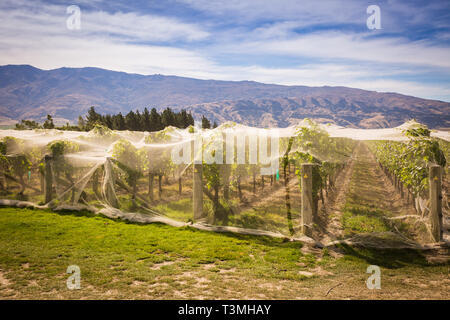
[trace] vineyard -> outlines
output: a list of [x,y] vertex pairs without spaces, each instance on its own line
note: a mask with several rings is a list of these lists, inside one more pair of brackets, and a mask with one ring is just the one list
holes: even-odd
[[345,241],[383,247],[391,245],[417,247],[449,240],[448,164],[450,145],[448,133],[432,131],[417,123],[411,122],[394,129],[365,130],[337,128],[305,120],[302,124],[284,129],[259,129],[226,122],[217,128],[204,130],[191,126],[185,129],[169,127],[157,132],[114,131],[98,124],[89,132],[76,132],[42,129],[24,131],[0,130],[0,204],[6,206],[49,208],[53,210],[85,210],[111,218],[117,218],[138,223],[162,223],[177,227],[186,226],[203,230],[270,236],[325,245]]

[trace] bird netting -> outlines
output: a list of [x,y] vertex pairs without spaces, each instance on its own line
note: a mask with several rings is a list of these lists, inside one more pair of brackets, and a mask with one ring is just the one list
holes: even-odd
[[[214,129],[202,129],[192,126],[185,129],[170,127],[158,132],[113,131],[99,125],[89,132],[77,132],[41,129],[24,131],[14,130],[0,130],[0,197],[3,205],[27,202],[38,206],[56,209],[84,209],[137,222],[162,222],[178,226],[191,224],[199,228],[281,236],[301,236],[308,229],[321,229],[316,220],[317,212],[326,210],[334,195],[342,186],[337,184],[351,162],[355,160],[355,150],[362,140],[388,176],[397,184],[400,192],[410,195],[422,217],[426,214],[429,164],[434,163],[446,168],[445,156],[449,149],[450,133],[442,131],[430,131],[414,121],[393,129],[353,129],[315,123],[307,119],[298,125],[285,128],[254,128],[233,123],[225,123]],[[307,222],[302,210],[312,211],[312,220]],[[443,191],[445,195],[447,186],[444,182]]]

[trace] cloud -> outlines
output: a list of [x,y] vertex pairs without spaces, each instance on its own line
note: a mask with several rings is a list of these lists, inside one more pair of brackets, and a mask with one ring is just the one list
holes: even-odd
[[126,13],[118,12],[114,14],[103,12],[92,12],[83,15],[83,29],[92,34],[101,33],[123,38],[128,40],[147,41],[172,41],[176,40],[189,41],[193,41],[202,40],[208,37],[209,33],[203,30],[197,26],[192,24],[183,23],[173,18],[162,17],[151,15],[139,15],[135,13]]
[[197,73],[197,77],[205,79],[212,78],[226,80],[251,80],[266,83],[272,83],[288,85],[325,86],[344,86],[382,92],[394,92],[433,99],[440,99],[446,101],[450,101],[450,86],[447,84],[432,83],[428,84],[415,81],[410,81],[391,78],[399,74],[413,74],[413,71],[406,71],[402,69],[391,69],[388,67],[377,70],[368,66],[362,66],[356,69],[353,65],[331,64],[321,63],[304,65],[287,68],[270,68],[258,66],[236,67],[232,66],[228,67],[216,66],[212,65],[207,73]]
[[245,43],[239,43],[223,49],[234,53],[239,52],[243,54],[252,54],[258,52],[263,52],[266,54],[274,54],[295,57],[310,57],[326,59],[347,59],[357,61],[369,61],[381,63],[392,63],[441,67],[450,68],[450,47],[432,45],[427,41],[408,41],[402,38],[370,38],[365,34],[345,33],[333,31],[329,32],[320,32],[303,35],[298,35],[294,38],[278,40],[273,38],[254,41],[249,41]]
[[[160,73],[166,74],[193,73],[203,68],[207,68],[209,61],[191,51],[165,46],[144,46],[129,44],[117,43],[107,39],[98,39],[94,42],[85,38],[75,39],[68,39],[64,37],[50,37],[27,44],[26,48],[17,46],[1,49],[4,54],[0,58],[0,64],[30,64],[45,69],[51,69],[61,67],[78,67],[93,66],[113,70],[147,74]],[[4,44],[0,39],[0,46],[4,48]]]
[[105,37],[112,38],[117,41],[140,42],[150,42],[195,41],[202,40],[208,37],[209,33],[195,24],[185,23],[176,18],[130,12],[120,12],[111,13],[103,11],[95,11],[81,10],[81,30],[71,31],[66,28],[66,21],[70,15],[66,13],[66,6],[44,4],[36,2],[34,6],[27,5],[10,8],[6,6],[0,7],[0,19],[2,23],[0,34],[4,37],[13,36],[20,36],[23,40],[34,37],[43,37],[51,35],[64,35],[68,37],[75,35],[79,37]]
[[[407,11],[408,5],[395,2],[382,2],[383,28],[380,32],[370,32],[365,28],[366,4],[359,1],[340,2],[333,0],[319,1],[304,1],[284,0],[280,2],[265,0],[245,1],[179,0],[206,14],[188,12],[192,16],[184,18],[179,11],[176,17],[143,10],[130,10],[123,2],[118,12],[105,7],[99,0],[95,4],[95,10],[82,7],[81,30],[73,31],[66,29],[66,6],[36,2],[3,0],[0,6],[0,64],[29,64],[45,69],[92,66],[113,70],[144,74],[160,73],[205,79],[236,80],[251,80],[269,83],[318,86],[327,85],[356,87],[369,90],[390,91],[450,101],[449,83],[450,65],[449,30],[445,29],[445,22],[442,18],[428,23],[430,13],[443,8],[431,2],[421,12]],[[390,33],[386,30],[404,30],[410,26],[424,25],[429,26],[431,22],[444,27],[433,34],[433,39],[421,40]],[[347,24],[362,25],[362,30],[344,31]],[[395,12],[401,21],[412,19],[402,24],[394,24]],[[169,11],[171,3],[159,5]],[[200,17],[193,23],[193,16]]]
[[340,1],[332,0],[304,0],[300,1],[296,0],[250,0],[246,1],[240,0],[230,0],[226,1],[218,0],[177,0],[181,3],[185,3],[198,10],[214,16],[225,16],[234,21],[247,22],[257,20],[272,21],[289,20],[293,20],[301,22],[305,25],[317,24],[318,23],[352,22],[365,21],[365,10],[366,6],[361,1],[353,0]]

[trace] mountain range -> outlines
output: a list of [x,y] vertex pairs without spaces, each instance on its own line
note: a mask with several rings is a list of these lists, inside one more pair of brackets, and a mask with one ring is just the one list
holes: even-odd
[[212,121],[222,122],[230,120],[248,125],[264,127],[285,127],[304,118],[311,118],[321,122],[327,122],[349,127],[372,128],[395,127],[413,118],[433,128],[450,128],[450,103],[441,101],[424,99],[395,93],[385,93],[345,87],[329,87],[287,86],[246,81],[231,81],[203,80],[174,76],[132,74],[96,68],[62,68],[51,70],[43,70],[27,65],[0,65],[0,123],[14,123],[22,119],[43,120],[49,113],[59,122],[75,122],[79,115],[85,114],[90,107],[94,106],[99,113],[110,114],[155,107],[159,110],[169,107],[175,110],[185,109],[189,111],[198,119],[203,115]]

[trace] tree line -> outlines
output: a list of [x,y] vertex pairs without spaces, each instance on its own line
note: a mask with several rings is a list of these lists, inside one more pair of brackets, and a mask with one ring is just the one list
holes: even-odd
[[[60,127],[56,127],[54,123],[51,115],[47,115],[47,119],[42,125],[34,120],[23,120],[15,125],[17,130],[38,129],[55,129],[77,131],[89,131],[97,125],[102,125],[110,129],[115,130],[146,131],[152,132],[162,130],[167,127],[171,126],[183,129],[194,125],[194,119],[191,113],[184,110],[176,112],[169,108],[164,109],[160,114],[154,107],[150,111],[145,107],[142,113],[138,111],[131,111],[125,115],[120,112],[117,114],[109,114],[103,115],[96,112],[93,106],[88,110],[86,117],[79,116],[77,125],[70,125],[69,123]],[[218,127],[216,121],[211,126],[211,122],[203,115],[201,120],[202,128],[206,129]]]

